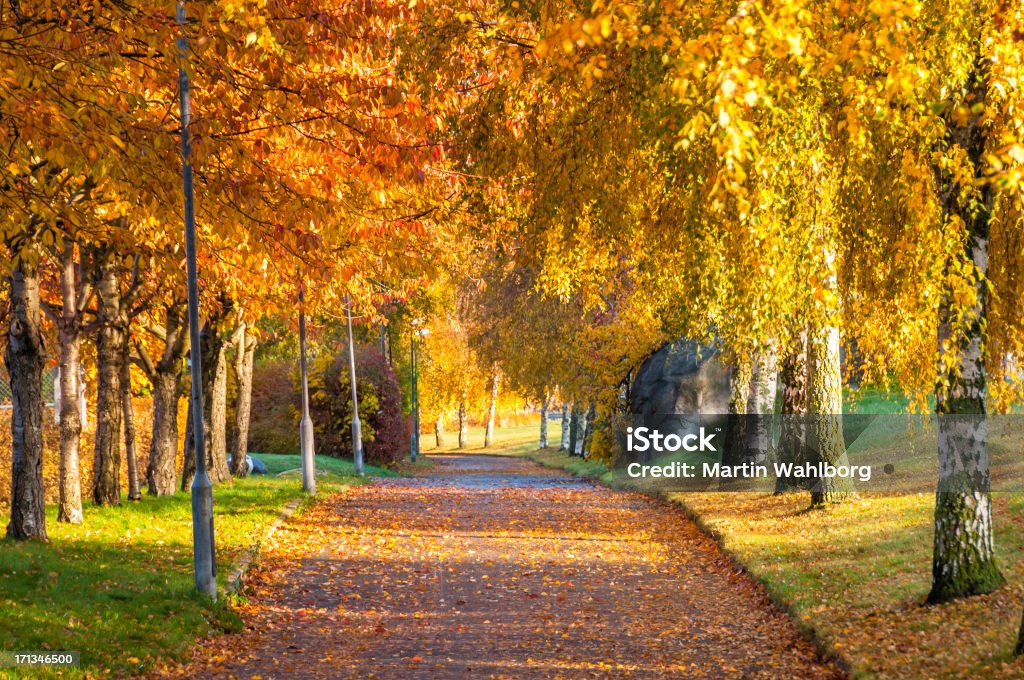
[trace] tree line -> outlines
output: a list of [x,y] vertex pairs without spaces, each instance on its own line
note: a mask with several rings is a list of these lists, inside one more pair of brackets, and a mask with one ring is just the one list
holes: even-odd
[[[623,408],[631,374],[656,347],[681,337],[717,344],[733,370],[731,414],[774,412],[780,382],[782,414],[807,417],[819,456],[833,465],[844,458],[842,347],[856,347],[861,380],[909,394],[916,409],[934,408],[940,416],[931,603],[991,591],[1004,581],[994,556],[985,417],[1021,403],[1022,296],[1024,137],[1022,95],[1024,18],[1017,6],[998,0],[906,4],[897,2],[641,3],[599,2],[432,4],[404,56],[408,69],[432,80],[437,99],[459,98],[448,123],[465,176],[464,199],[477,242],[472,269],[482,341],[504,347],[503,375],[539,398],[556,389],[595,414],[594,451],[610,451],[610,419]],[[852,490],[838,480],[810,494],[814,508],[847,501]]]
[[[444,171],[447,160],[436,134],[437,122],[413,91],[399,87],[389,36],[409,16],[406,3],[267,2],[188,3],[188,23],[178,26],[173,4],[96,1],[73,6],[52,2],[6,2],[0,5],[0,202],[7,315],[3,348],[12,390],[12,488],[8,537],[45,538],[41,376],[48,361],[60,366],[60,522],[82,522],[82,491],[98,506],[121,503],[120,468],[127,457],[130,499],[138,498],[143,478],[150,494],[164,495],[186,487],[195,465],[187,432],[184,470],[176,470],[177,418],[187,357],[202,357],[209,468],[216,481],[244,473],[246,429],[257,322],[272,317],[294,323],[299,289],[305,290],[305,313],[338,313],[347,294],[371,318],[386,301],[404,299],[447,254],[438,244],[449,231],[450,196],[457,183]],[[201,347],[189,347],[185,298],[178,77],[180,67],[192,78],[192,162],[195,172],[202,324]],[[152,393],[153,433],[147,470],[137,469],[132,432],[129,366],[143,370]],[[76,405],[83,362],[97,375],[92,480],[80,480],[81,423]],[[224,441],[226,371],[238,376],[236,442]],[[192,49],[179,55],[176,38],[184,32]],[[234,346],[234,366],[225,365],[227,347]],[[235,450],[231,471],[224,451]]]
[[[610,450],[610,419],[622,408],[631,373],[654,348],[678,337],[717,343],[733,370],[732,413],[762,413],[773,408],[780,379],[783,414],[815,416],[819,456],[835,464],[846,454],[836,420],[843,411],[841,347],[857,345],[863,379],[894,387],[944,416],[937,454],[940,469],[969,469],[969,484],[950,483],[936,493],[932,602],[989,591],[1003,581],[994,559],[984,416],[1021,402],[1022,182],[1022,13],[1007,1],[765,3],[488,2],[224,2],[190,6],[188,63],[182,64],[170,38],[178,33],[169,10],[102,1],[71,9],[51,3],[5,3],[0,18],[1,233],[10,256],[6,354],[15,400],[11,536],[42,535],[40,381],[46,337],[59,327],[63,381],[74,379],[75,340],[95,345],[99,388],[98,470],[110,476],[116,455],[121,370],[142,345],[172,401],[182,362],[179,163],[173,105],[178,65],[185,65],[196,82],[194,125],[203,301],[210,345],[192,349],[214,358],[239,323],[294,313],[294,291],[305,285],[309,309],[330,312],[350,292],[367,314],[400,300],[413,320],[437,298],[450,332],[463,334],[484,373],[546,405],[554,398],[587,415],[590,449]],[[816,508],[848,500],[850,488],[826,485],[810,497]],[[465,404],[459,384],[438,391]],[[43,322],[43,302],[57,321]]]

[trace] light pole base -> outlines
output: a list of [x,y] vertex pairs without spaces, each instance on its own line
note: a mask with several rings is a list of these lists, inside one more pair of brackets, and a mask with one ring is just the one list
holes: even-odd
[[300,443],[302,470],[303,489],[310,494],[316,494],[315,466],[314,451],[314,433],[312,421],[308,415],[305,415],[300,422]]
[[352,421],[353,454],[353,460],[356,474],[359,476],[364,476],[364,454],[361,431],[361,422],[357,414]]
[[208,474],[203,470],[195,475],[191,487],[195,584],[197,591],[216,601],[217,595],[214,535],[213,526],[213,509],[212,486]]

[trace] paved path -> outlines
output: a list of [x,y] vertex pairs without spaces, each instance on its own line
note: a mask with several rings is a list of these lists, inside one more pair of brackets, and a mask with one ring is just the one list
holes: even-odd
[[693,677],[834,678],[842,673],[817,657],[813,647],[799,636],[792,621],[771,607],[762,590],[743,574],[693,524],[670,506],[637,494],[609,490],[515,458],[451,455],[433,458],[434,466],[414,477],[386,479],[318,502],[311,510],[285,523],[265,548],[258,570],[250,576],[248,601],[242,608],[246,631],[215,639],[212,650],[185,670],[194,677],[488,678]]

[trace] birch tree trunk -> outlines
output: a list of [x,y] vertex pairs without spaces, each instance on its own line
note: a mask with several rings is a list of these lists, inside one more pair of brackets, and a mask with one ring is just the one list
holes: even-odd
[[582,425],[583,431],[583,435],[581,439],[580,456],[586,458],[591,454],[591,448],[594,431],[594,424],[596,417],[596,405],[592,399],[587,410],[583,415],[583,421]]
[[778,367],[777,354],[774,348],[765,348],[757,355],[752,372],[746,409],[748,423],[744,445],[744,462],[760,465],[765,464],[772,455],[774,414],[778,381]]
[[[808,434],[808,445],[815,460],[828,463],[834,466],[848,465],[843,431],[842,416],[843,410],[839,328],[834,325],[822,325],[810,329],[808,351],[809,378],[808,387],[808,407],[811,430]],[[811,495],[811,506],[816,507],[845,501],[853,492],[852,479],[832,476],[815,480]]]
[[466,403],[466,396],[464,392],[460,401],[458,409],[459,430],[458,439],[460,449],[465,449],[468,441],[468,421]]
[[577,419],[576,406],[574,402],[571,408],[569,415],[569,428],[567,452],[570,457],[575,457],[577,433]]
[[[782,362],[780,376],[782,391],[780,409],[780,432],[776,455],[776,460],[781,463],[800,464],[806,460],[806,426],[808,399],[808,377],[807,334],[806,329],[801,329],[794,340],[795,346],[787,353]],[[779,476],[776,480],[775,494],[804,488],[808,486],[800,479]]]
[[559,451],[569,451],[570,443],[570,431],[571,427],[570,418],[570,406],[565,402],[563,402],[561,408],[561,433]]
[[573,402],[570,417],[569,448],[569,452],[570,456],[579,456],[582,445],[582,436],[581,427],[582,410],[577,402]]
[[244,477],[249,473],[246,460],[248,445],[248,437],[251,418],[251,404],[254,356],[256,345],[255,337],[249,333],[246,326],[242,323],[236,343],[234,368],[237,388],[234,431],[235,437],[232,452],[232,464],[231,474],[235,477]]
[[548,448],[548,405],[549,401],[546,394],[542,400],[540,414],[541,418],[540,427],[540,433],[539,448],[544,449]]
[[493,445],[493,439],[500,377],[498,371],[494,368],[491,378],[491,387],[485,431],[484,447],[489,448]]
[[141,500],[141,493],[139,484],[136,441],[130,375],[130,367],[126,342],[125,347],[126,352],[122,364],[121,389],[122,393],[122,409],[124,428],[124,438],[128,480],[128,499],[135,501]]
[[43,409],[42,392],[42,376],[45,352],[41,327],[38,271],[34,253],[22,250],[10,278],[10,313],[5,360],[10,380],[13,408],[11,421],[12,433],[12,478],[10,520],[5,534],[14,539],[46,539],[44,495],[42,472],[43,443],[42,428]]
[[[954,179],[940,176],[940,185],[945,188],[943,206],[947,216],[958,218],[967,229],[962,263],[975,268],[972,297],[966,306],[954,304],[954,290],[947,290],[940,303],[940,318],[937,336],[939,358],[936,394],[939,474],[934,521],[933,580],[928,602],[941,602],[963,596],[990,592],[1005,581],[995,562],[987,441],[985,343],[989,235],[995,189],[984,177],[987,132],[982,113],[973,113],[963,122],[947,121],[947,143],[964,151],[972,165],[977,183],[976,195],[961,203],[964,188]],[[966,102],[984,102],[987,95],[989,63],[979,55],[963,96]]]
[[444,417],[443,413],[439,413],[436,418],[434,428],[436,449],[440,450],[444,448],[446,444],[444,433]]
[[83,425],[78,403],[79,387],[81,329],[81,318],[78,308],[76,269],[74,253],[74,243],[69,239],[61,255],[61,276],[62,312],[57,322],[60,347],[60,415],[59,420],[60,440],[58,522],[81,523],[83,519],[79,458],[81,435]]
[[213,388],[210,417],[211,425],[209,432],[212,463],[210,470],[211,482],[216,483],[231,480],[227,459],[226,424],[227,374],[225,343],[221,342],[214,356],[215,360]]

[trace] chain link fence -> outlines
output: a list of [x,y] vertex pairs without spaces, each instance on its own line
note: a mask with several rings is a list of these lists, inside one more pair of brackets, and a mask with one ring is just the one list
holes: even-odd
[[[9,376],[5,367],[0,362],[0,409],[12,409],[12,395]],[[57,368],[49,368],[44,370],[43,377],[42,393],[44,403],[48,406],[52,406],[54,398],[55,391],[54,387],[57,373]]]

